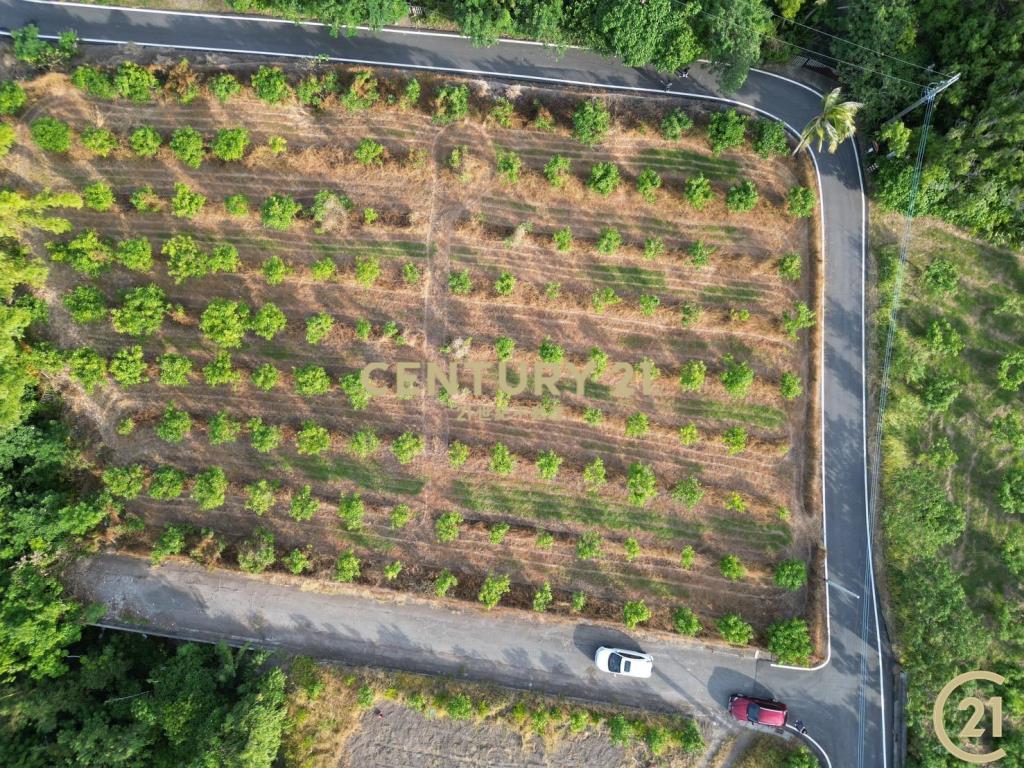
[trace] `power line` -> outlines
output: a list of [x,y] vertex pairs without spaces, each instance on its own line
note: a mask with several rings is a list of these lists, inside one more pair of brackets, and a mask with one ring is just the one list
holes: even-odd
[[[816,56],[832,60],[881,77],[899,81],[917,88],[922,88],[922,83],[911,81],[897,76],[847,61],[838,57],[820,52],[813,49],[807,48],[771,35],[764,35],[765,38],[778,42],[784,45],[793,47]],[[700,13],[724,23],[729,23],[720,16],[711,13],[703,9],[699,9]]]
[[817,28],[804,24],[793,19],[789,19],[769,9],[770,14],[786,22],[814,32],[868,52],[894,60],[931,74],[939,74],[944,77],[948,76],[930,67],[926,67],[890,54],[885,53],[849,40]]

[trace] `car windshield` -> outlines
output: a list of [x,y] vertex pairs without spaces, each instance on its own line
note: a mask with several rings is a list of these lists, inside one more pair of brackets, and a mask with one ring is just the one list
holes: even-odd
[[748,720],[753,721],[759,721],[760,717],[760,707],[752,702],[748,704],[747,712]]
[[622,661],[622,657],[616,653],[611,653],[608,659],[608,667],[609,671],[614,672],[619,672]]

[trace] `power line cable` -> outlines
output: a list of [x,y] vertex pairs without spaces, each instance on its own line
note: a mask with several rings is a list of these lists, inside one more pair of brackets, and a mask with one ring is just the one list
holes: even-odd
[[868,47],[809,25],[804,24],[793,19],[789,19],[769,9],[770,14],[786,22],[814,32],[833,39],[843,43],[883,57],[891,59],[931,74],[938,74],[944,77],[949,77],[944,73],[939,72],[933,68],[923,66],[896,56]]
[[[881,77],[899,81],[917,88],[922,88],[922,83],[912,81],[842,59],[833,55],[814,50],[771,35],[763,35],[767,39],[773,40],[787,46],[793,47],[810,54],[835,61]],[[724,23],[728,24],[728,20],[699,8],[700,13]]]

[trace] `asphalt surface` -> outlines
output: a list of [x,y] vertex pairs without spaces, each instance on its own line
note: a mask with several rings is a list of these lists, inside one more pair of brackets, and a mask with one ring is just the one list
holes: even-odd
[[[815,671],[791,670],[680,644],[641,643],[657,656],[656,677],[649,683],[600,680],[587,671],[575,632],[595,641],[582,624],[578,630],[541,626],[527,634],[519,616],[507,623],[498,614],[482,618],[470,611],[439,615],[308,593],[277,594],[270,584],[167,567],[151,574],[134,562],[105,556],[83,566],[96,579],[89,593],[113,606],[128,605],[154,629],[162,627],[183,636],[207,639],[223,634],[295,648],[327,657],[435,671],[458,669],[475,677],[536,686],[586,698],[600,696],[629,703],[692,705],[720,715],[726,692],[733,687],[773,695],[788,703],[830,755],[832,766],[886,766],[891,759],[891,669],[873,587],[867,507],[864,369],[864,302],[865,204],[854,143],[846,142],[835,155],[815,154],[820,174],[826,260],[823,402],[824,489],[830,589],[831,654],[828,663]],[[539,45],[509,42],[482,49],[457,36],[409,30],[363,31],[353,37],[332,38],[322,26],[239,17],[217,17],[15,0],[0,0],[0,28],[9,29],[36,22],[44,36],[75,28],[84,41],[130,43],[157,47],[303,57],[325,54],[340,61],[662,93],[667,81],[655,73],[628,68],[613,59],[572,48],[560,55]],[[681,97],[734,101],[781,119],[797,131],[817,113],[821,96],[799,84],[765,72],[753,71],[743,89],[724,97],[708,69],[695,65],[689,77],[668,84]]]

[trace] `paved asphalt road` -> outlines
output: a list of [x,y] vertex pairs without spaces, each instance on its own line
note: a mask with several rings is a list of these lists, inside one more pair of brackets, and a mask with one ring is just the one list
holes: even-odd
[[[472,612],[415,615],[348,599],[303,593],[284,595],[274,587],[170,567],[151,574],[124,559],[101,558],[85,567],[96,576],[93,594],[113,604],[129,604],[153,623],[187,636],[213,637],[227,630],[238,636],[310,650],[327,657],[380,661],[426,670],[460,668],[468,674],[511,682],[530,682],[576,695],[677,705],[690,703],[719,712],[726,693],[736,687],[769,692],[790,704],[829,753],[833,766],[886,766],[891,758],[891,666],[877,622],[866,505],[863,298],[865,208],[855,148],[847,141],[835,155],[817,154],[823,204],[826,265],[823,408],[826,527],[830,589],[831,656],[827,665],[814,671],[796,671],[680,645],[644,644],[658,656],[658,674],[650,684],[603,681],[586,671],[578,635],[587,648],[597,641],[594,630],[544,626],[535,633],[519,630],[519,618],[504,628],[494,616],[482,621]],[[534,44],[508,42],[480,49],[460,37],[401,29],[333,39],[323,27],[235,17],[214,17],[16,0],[0,0],[0,28],[11,29],[35,21],[45,36],[73,27],[86,42],[131,42],[151,46],[289,56],[327,54],[336,60],[656,92],[665,90],[661,77],[585,51],[570,50],[561,55]],[[752,72],[744,88],[728,97],[800,128],[817,112],[820,97],[804,86],[764,72]],[[675,80],[671,90],[689,98],[723,99],[709,70],[696,65],[689,79]]]

